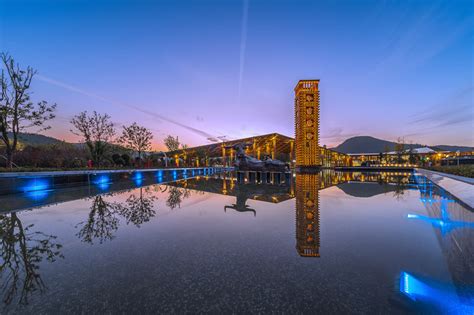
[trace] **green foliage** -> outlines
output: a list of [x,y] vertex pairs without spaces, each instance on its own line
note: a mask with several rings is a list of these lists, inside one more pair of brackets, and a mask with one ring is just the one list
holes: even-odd
[[428,168],[427,169],[440,172],[456,175],[461,176],[472,178],[474,178],[474,165],[462,165],[458,166],[436,166]]
[[118,140],[118,142],[125,146],[125,147],[138,153],[138,158],[141,162],[142,152],[151,149],[151,141],[153,138],[153,134],[147,128],[140,126],[136,123],[131,124],[133,125],[128,126],[124,126],[123,129],[122,136]]
[[130,166],[130,164],[131,160],[129,155],[127,154],[122,154],[121,157],[124,162],[124,166]]
[[71,122],[74,128],[71,132],[79,136],[81,136],[87,147],[89,149],[90,155],[95,164],[100,167],[106,162],[104,158],[110,147],[110,143],[115,134],[114,124],[110,120],[111,117],[107,114],[100,114],[95,111],[89,116],[85,110],[78,115],[74,116]]

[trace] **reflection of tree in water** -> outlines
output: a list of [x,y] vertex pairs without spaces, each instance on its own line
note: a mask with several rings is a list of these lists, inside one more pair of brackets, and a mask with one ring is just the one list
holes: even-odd
[[[132,223],[138,227],[142,224],[149,221],[155,214],[155,210],[153,208],[156,197],[151,194],[149,190],[141,188],[138,196],[131,194],[124,203],[114,202],[109,202],[105,200],[103,195],[94,196],[88,220],[80,223],[75,227],[82,226],[77,235],[83,241],[87,243],[93,244],[94,239],[97,239],[101,244],[108,240],[112,240],[119,226],[119,218],[122,217],[126,219],[127,224]],[[112,196],[115,194],[108,194],[107,196]]]
[[404,178],[400,176],[396,176],[395,179],[394,184],[395,182],[395,189],[393,195],[397,200],[399,200],[403,199],[404,195],[404,192],[407,188],[405,183],[403,180]]
[[166,202],[166,205],[172,210],[176,208],[176,207],[180,208],[180,205],[183,199],[185,199],[191,196],[191,191],[188,189],[183,188],[181,189],[177,187],[170,186],[168,187],[169,189],[168,198]]
[[37,231],[32,231],[33,223],[24,227],[16,212],[8,214],[0,215],[0,248],[1,255],[0,274],[0,289],[2,292],[4,304],[10,304],[18,296],[18,302],[21,304],[28,304],[28,298],[33,292],[38,291],[43,292],[45,288],[44,284],[39,273],[40,263],[45,259],[50,262],[54,262],[57,257],[63,258],[61,251],[62,245],[55,242],[56,236],[50,235]]
[[119,214],[127,220],[127,224],[132,223],[138,227],[142,224],[149,221],[153,217],[155,216],[155,211],[153,208],[154,202],[157,198],[156,196],[152,195],[148,189],[143,190],[141,187],[139,197],[134,194],[129,196],[124,205],[119,205],[118,210]]
[[76,235],[85,242],[92,244],[94,239],[98,239],[100,244],[104,242],[104,241],[113,239],[115,231],[118,229],[119,221],[116,215],[116,210],[117,204],[105,201],[103,195],[98,195],[92,198],[93,201],[90,210],[88,221],[79,223],[76,227],[82,224],[82,227]]

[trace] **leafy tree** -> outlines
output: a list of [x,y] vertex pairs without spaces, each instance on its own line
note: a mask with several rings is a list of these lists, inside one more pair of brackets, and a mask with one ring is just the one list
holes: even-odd
[[124,166],[125,165],[125,161],[123,160],[121,155],[117,153],[115,153],[112,155],[112,159],[114,163],[115,164],[120,166]]
[[141,164],[142,156],[142,152],[151,149],[151,141],[153,138],[153,134],[147,128],[137,125],[137,123],[133,123],[132,125],[123,127],[123,131],[122,135],[119,139],[118,142],[128,148],[137,152],[138,154],[138,158]]
[[56,108],[56,104],[50,105],[45,101],[40,101],[35,105],[30,99],[30,88],[32,80],[37,71],[28,66],[26,69],[21,69],[19,65],[15,63],[14,59],[7,54],[3,53],[0,56],[3,66],[0,79],[0,138],[5,146],[5,151],[8,167],[13,167],[13,156],[18,148],[18,137],[20,132],[26,128],[35,127],[39,127],[41,131],[51,127],[45,126],[45,122],[54,118],[54,111]]
[[169,135],[164,139],[164,143],[165,145],[168,149],[168,151],[175,151],[179,149],[180,145],[180,143],[178,137],[174,138],[173,136]]
[[404,154],[405,148],[405,141],[404,139],[399,137],[395,146],[395,150],[397,154],[398,163],[403,163],[403,160],[402,155]]
[[384,147],[384,154],[385,162],[388,163],[389,163],[389,159],[388,152],[390,152],[390,147],[386,144]]
[[124,162],[124,166],[129,166],[130,164],[130,156],[127,154],[122,154],[122,156],[121,157]]
[[96,164],[97,166],[101,166],[104,156],[110,145],[110,143],[115,134],[114,124],[110,120],[111,117],[107,114],[102,115],[94,111],[92,115],[88,116],[87,111],[85,111],[73,117],[70,123],[74,126],[75,130],[71,130],[72,133],[82,137],[90,153],[92,159]]

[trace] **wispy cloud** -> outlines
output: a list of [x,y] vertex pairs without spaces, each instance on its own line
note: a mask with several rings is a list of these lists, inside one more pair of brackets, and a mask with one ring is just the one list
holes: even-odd
[[241,31],[240,55],[239,75],[238,88],[238,103],[240,104],[242,86],[244,69],[245,59],[245,53],[247,38],[248,11],[249,4],[249,0],[243,0],[243,11]]
[[450,46],[464,34],[472,29],[473,18],[471,16],[459,21],[455,27],[447,29],[432,29],[437,25],[442,25],[444,18],[445,6],[445,2],[439,1],[432,1],[430,7],[420,16],[415,19],[407,19],[408,15],[403,16],[399,25],[396,25],[396,34],[400,34],[401,30],[405,27],[409,26],[405,32],[401,36],[394,38],[386,48],[388,53],[381,58],[371,73],[373,75],[404,71],[425,63],[432,58]]
[[472,103],[473,99],[474,85],[460,90],[440,103],[426,108],[422,111],[414,114],[411,118],[410,123],[420,125],[424,125],[426,129],[444,127],[448,127],[470,121],[473,121],[474,104]]
[[66,89],[101,101],[106,102],[113,105],[134,110],[145,114],[157,119],[163,120],[170,123],[181,127],[198,135],[203,137],[212,142],[219,142],[219,138],[209,133],[199,129],[189,126],[185,124],[169,118],[157,113],[140,107],[135,105],[128,104],[115,100],[111,98],[102,96],[98,94],[90,92],[78,87],[56,80],[40,75],[35,76],[40,80]]

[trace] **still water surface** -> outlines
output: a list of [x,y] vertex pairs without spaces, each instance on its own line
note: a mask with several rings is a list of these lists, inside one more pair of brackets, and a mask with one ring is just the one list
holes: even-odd
[[89,188],[52,191],[31,195],[4,196],[0,202],[7,210],[0,213],[0,288],[2,296],[1,313],[20,313],[220,312],[377,313],[474,313],[474,213],[422,177],[411,174],[379,173],[370,174],[333,172],[316,175],[296,175],[290,183],[271,184],[237,183],[231,174],[218,174],[163,184],[146,185],[136,184],[126,188],[103,187],[96,193]]

